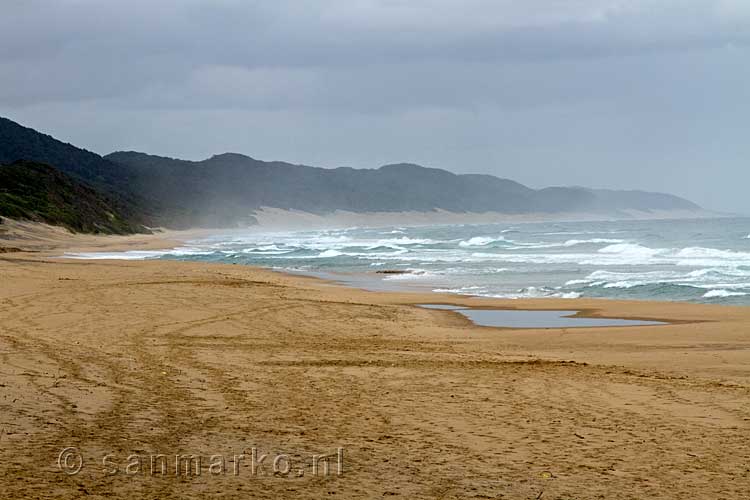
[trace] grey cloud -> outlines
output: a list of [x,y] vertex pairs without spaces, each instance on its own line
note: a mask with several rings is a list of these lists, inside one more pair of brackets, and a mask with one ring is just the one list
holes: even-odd
[[[203,66],[256,69],[293,67],[352,70],[372,65],[405,64],[487,64],[600,57],[660,50],[686,50],[748,43],[750,22],[741,3],[691,0],[630,2],[624,9],[620,2],[584,0],[565,2],[468,1],[366,2],[342,0],[331,2],[116,2],[68,1],[50,2],[12,2],[0,21],[1,71],[12,87],[25,89],[28,100],[116,96],[153,85],[172,84],[211,70]],[[23,94],[3,92],[7,104],[23,102]]]
[[195,158],[232,149],[255,156],[327,165],[376,166],[384,162],[408,160],[456,170],[495,173],[535,185],[569,184],[663,189],[687,196],[710,207],[750,211],[739,185],[749,180],[745,163],[750,147],[740,133],[750,112],[750,4],[745,0],[535,0],[437,0],[233,1],[183,1],[5,0],[0,25],[0,113],[104,154],[118,148]]

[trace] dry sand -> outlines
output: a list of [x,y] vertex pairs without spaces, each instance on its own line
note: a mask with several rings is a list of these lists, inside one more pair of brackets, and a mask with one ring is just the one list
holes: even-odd
[[[750,490],[750,309],[670,303],[588,300],[488,300],[419,294],[367,292],[248,267],[181,262],[79,261],[50,258],[63,246],[107,248],[169,244],[156,238],[72,238],[61,233],[32,253],[16,252],[0,254],[0,498],[373,498],[644,499],[746,499]],[[587,309],[587,314],[673,321],[670,326],[552,330],[510,330],[476,327],[455,312],[420,309],[412,304],[436,302],[534,309]],[[73,476],[60,471],[57,458],[65,447],[75,447],[84,459],[81,471]],[[201,475],[174,474],[174,454],[202,456]],[[329,475],[312,474],[312,455],[331,453]],[[157,453],[169,458],[166,474],[151,474],[150,459]],[[271,455],[252,473],[252,450]],[[10,239],[3,246],[33,246],[30,239]],[[338,475],[336,449],[343,448],[343,473]],[[72,454],[60,464],[74,469],[79,462]]]

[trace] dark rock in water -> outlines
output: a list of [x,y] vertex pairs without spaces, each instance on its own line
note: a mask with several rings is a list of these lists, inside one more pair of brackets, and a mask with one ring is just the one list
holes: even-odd
[[379,270],[375,272],[377,273],[375,274],[397,275],[408,274],[410,274],[414,271],[408,270]]

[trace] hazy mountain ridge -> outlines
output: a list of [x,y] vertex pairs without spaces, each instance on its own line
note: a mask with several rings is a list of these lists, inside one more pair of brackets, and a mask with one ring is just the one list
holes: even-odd
[[329,169],[279,162],[265,162],[235,153],[217,155],[202,161],[188,161],[155,156],[137,152],[118,152],[105,156],[108,160],[140,171],[147,184],[139,186],[139,191],[154,196],[164,192],[176,197],[181,193],[190,193],[190,199],[216,214],[249,213],[263,206],[310,212],[319,214],[339,210],[355,212],[390,212],[443,210],[453,212],[547,213],[592,211],[613,213],[622,210],[701,210],[696,204],[672,195],[639,191],[617,191],[570,187],[554,187],[535,190],[511,180],[482,174],[455,174],[445,170],[424,167],[413,164],[393,164],[374,169],[355,169],[344,167]]
[[103,157],[0,117],[0,163],[27,160],[46,163],[101,192],[109,200],[114,213],[132,227],[146,224],[173,227],[204,226],[227,226],[251,224],[255,221],[253,214],[262,207],[301,211],[320,215],[338,211],[358,213],[385,212],[429,212],[437,210],[458,213],[479,213],[492,212],[508,214],[582,212],[598,212],[609,217],[628,214],[622,211],[678,210],[682,211],[701,210],[694,203],[672,195],[634,191],[601,190],[576,187],[554,187],[536,190],[511,180],[484,174],[457,174],[444,170],[407,163],[386,165],[376,169],[356,169],[345,167],[329,169],[276,161],[263,161],[235,153],[223,153],[199,162],[156,156],[138,152],[116,152]]

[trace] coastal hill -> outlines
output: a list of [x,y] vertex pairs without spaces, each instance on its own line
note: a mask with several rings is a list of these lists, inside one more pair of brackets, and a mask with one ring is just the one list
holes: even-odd
[[0,165],[0,216],[18,219],[32,220],[65,227],[74,232],[121,234],[142,232],[143,228],[122,218],[112,201],[92,188],[48,165],[21,160],[8,165]]
[[221,154],[202,161],[188,161],[133,152],[116,152],[103,157],[0,117],[0,164],[26,160],[49,164],[75,180],[101,193],[109,202],[113,213],[131,228],[157,225],[176,228],[195,226],[232,226],[253,224],[256,211],[265,207],[299,211],[322,215],[338,211],[361,213],[382,212],[426,212],[530,214],[588,213],[611,217],[629,217],[628,211],[651,212],[699,212],[701,208],[689,201],[669,194],[628,191],[597,190],[579,187],[554,187],[536,190],[511,180],[488,175],[468,174],[458,175],[448,171],[411,164],[392,164],[375,169],[321,168],[276,161],[262,161],[236,153]]
[[[111,163],[97,154],[60,141],[50,136],[20,125],[0,116],[0,165],[8,165],[19,160],[24,160],[51,166],[68,176],[74,182],[85,185],[94,190],[102,197],[108,199],[107,203],[115,214],[133,228],[141,228],[145,225],[155,225],[156,221],[153,215],[157,208],[152,200],[148,201],[139,196],[132,188],[134,181],[133,175],[128,169]],[[18,187],[8,183],[18,178],[5,178],[0,186],[0,190],[6,191]],[[31,199],[42,194],[27,190],[21,193]],[[35,184],[38,188],[44,184]]]
[[596,190],[578,187],[557,187],[535,190],[511,180],[488,175],[467,174],[459,175],[443,170],[411,164],[393,164],[374,169],[356,169],[345,167],[329,169],[279,162],[268,162],[233,153],[222,154],[197,162],[155,156],[137,152],[115,152],[104,158],[136,172],[137,192],[147,198],[160,198],[175,206],[192,209],[191,218],[203,224],[226,221],[242,222],[263,206],[325,215],[338,210],[359,213],[382,212],[429,212],[437,209],[455,213],[553,214],[566,213],[600,213],[612,217],[627,217],[626,210],[649,211],[701,211],[700,207],[690,201],[668,194],[633,191]]

